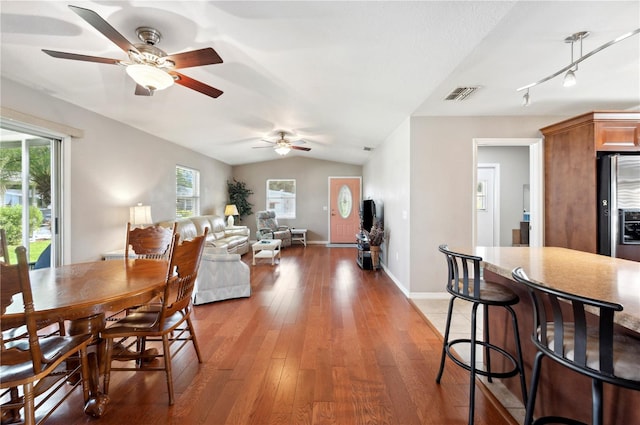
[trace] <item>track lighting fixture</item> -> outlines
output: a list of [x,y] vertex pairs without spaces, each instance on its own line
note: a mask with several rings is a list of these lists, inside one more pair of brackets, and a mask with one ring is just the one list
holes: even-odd
[[522,105],[525,106],[529,106],[530,104],[530,100],[529,89],[527,89],[527,90],[523,97]]
[[[527,106],[531,103],[529,89],[552,79],[566,72],[563,82],[563,87],[569,87],[575,85],[577,81],[575,73],[578,69],[578,64],[602,50],[625,39],[640,33],[640,27],[604,44],[586,54],[582,54],[582,40],[589,35],[589,31],[583,31],[575,33],[567,37],[564,41],[571,44],[571,63],[563,68],[548,76],[540,80],[517,89],[516,91],[520,91],[527,90],[523,97],[522,105]],[[580,43],[580,57],[575,60],[573,55],[574,43],[579,41]]]

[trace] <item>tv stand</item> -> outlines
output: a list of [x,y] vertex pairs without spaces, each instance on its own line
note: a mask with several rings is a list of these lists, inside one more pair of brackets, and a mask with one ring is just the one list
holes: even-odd
[[369,242],[367,237],[363,232],[356,234],[357,250],[357,256],[356,261],[359,267],[364,270],[373,270]]

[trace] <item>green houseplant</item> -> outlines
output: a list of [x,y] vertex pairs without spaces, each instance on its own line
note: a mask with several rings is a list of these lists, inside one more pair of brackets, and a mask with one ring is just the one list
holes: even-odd
[[239,181],[234,178],[233,181],[227,181],[228,191],[228,204],[235,204],[239,214],[239,221],[242,222],[243,217],[253,214],[252,208],[254,206],[248,201],[248,197],[254,193],[254,192],[247,187],[245,182]]

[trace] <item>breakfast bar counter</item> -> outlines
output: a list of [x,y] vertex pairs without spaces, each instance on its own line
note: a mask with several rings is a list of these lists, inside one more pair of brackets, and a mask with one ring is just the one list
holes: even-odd
[[[459,251],[483,257],[484,279],[489,282],[500,283],[514,290],[520,296],[520,303],[513,308],[517,314],[528,384],[530,383],[532,364],[537,350],[531,339],[533,323],[531,301],[525,287],[512,279],[511,272],[515,267],[522,267],[530,278],[542,285],[583,296],[620,304],[624,309],[614,315],[614,320],[619,329],[640,339],[640,263],[563,248],[551,247],[478,247]],[[569,416],[587,423],[591,423],[591,384],[589,379],[545,359],[542,371],[536,406],[536,416],[551,415]],[[640,392],[604,384],[604,424],[623,424],[640,423]],[[511,338],[512,333],[506,313],[496,310],[489,315],[489,327],[492,341],[506,347],[508,351],[515,353],[515,346]],[[508,379],[503,382],[515,396],[520,393],[517,380]]]

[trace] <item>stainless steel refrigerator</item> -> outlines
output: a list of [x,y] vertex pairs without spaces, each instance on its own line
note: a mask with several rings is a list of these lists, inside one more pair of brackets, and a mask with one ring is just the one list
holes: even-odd
[[598,216],[598,252],[604,255],[640,261],[640,154],[602,154],[598,159],[598,193],[599,197]]

